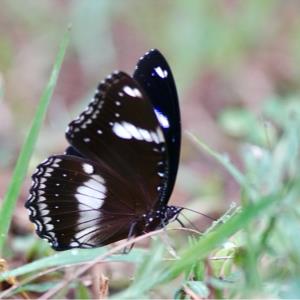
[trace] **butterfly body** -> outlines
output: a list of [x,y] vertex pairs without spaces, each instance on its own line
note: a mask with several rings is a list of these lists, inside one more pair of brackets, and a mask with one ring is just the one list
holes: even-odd
[[106,245],[116,241],[140,235],[165,226],[179,214],[181,208],[167,205],[175,182],[179,159],[180,143],[180,119],[177,95],[171,71],[162,55],[156,50],[151,50],[140,60],[132,77],[123,72],[115,72],[100,83],[91,102],[78,118],[71,122],[66,131],[66,137],[70,145],[66,150],[64,155],[51,156],[39,165],[32,177],[33,182],[26,205],[30,213],[30,220],[35,224],[38,235],[48,241],[55,250],[64,250],[72,248],[88,248]]

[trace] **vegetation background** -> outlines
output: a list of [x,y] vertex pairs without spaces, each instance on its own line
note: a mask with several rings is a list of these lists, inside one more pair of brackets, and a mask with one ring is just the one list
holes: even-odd
[[[4,297],[32,297],[89,298],[107,295],[107,276],[110,297],[153,298],[241,298],[245,297],[300,298],[300,222],[299,183],[300,71],[300,1],[261,0],[224,0],[220,1],[180,0],[149,1],[127,0],[18,1],[3,0],[0,6],[0,204],[7,191],[20,150],[29,129],[43,90],[47,83],[64,33],[71,23],[70,42],[46,117],[42,127],[14,213],[10,229],[2,255],[2,271],[2,290],[6,291],[15,280],[19,289],[13,288]],[[190,233],[177,230],[168,231],[168,242],[161,244],[158,236],[139,242],[128,256],[112,256],[102,263],[95,263],[96,258],[106,253],[111,247],[92,250],[55,254],[46,243],[35,235],[24,206],[35,166],[51,154],[63,152],[67,144],[64,137],[66,125],[85,107],[99,81],[117,68],[132,74],[138,58],[151,48],[158,48],[166,57],[173,71],[179,94],[182,117],[183,136],[181,161],[176,187],[170,203],[188,207],[222,220],[211,227],[210,219],[190,213],[185,215],[205,234],[191,238]],[[88,271],[75,278],[71,276],[88,265],[64,267],[82,261],[93,261]],[[42,273],[58,265],[62,268],[46,274]],[[43,275],[30,281],[30,275]]]

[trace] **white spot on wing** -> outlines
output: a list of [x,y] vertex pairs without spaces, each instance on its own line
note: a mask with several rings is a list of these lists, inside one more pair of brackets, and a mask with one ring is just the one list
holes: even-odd
[[145,141],[150,142],[152,142],[152,138],[150,132],[148,130],[140,128],[139,131]]
[[102,206],[104,201],[100,199],[96,199],[86,195],[79,194],[75,194],[75,196],[77,200],[79,203],[79,209],[85,211],[83,210],[94,209],[98,209]]
[[94,226],[87,228],[75,234],[75,238],[81,243],[87,242],[91,237],[91,235],[97,234],[96,233],[96,231],[100,229],[99,228],[98,226]]
[[79,205],[80,212],[79,213],[79,219],[78,223],[77,228],[78,231],[82,230],[88,227],[94,226],[98,224],[99,220],[101,217],[101,212],[98,210],[92,210],[85,206],[81,205]]
[[164,70],[159,66],[155,68],[154,69],[158,76],[162,78],[166,78],[168,75],[168,74],[167,70]]
[[160,111],[155,109],[154,111],[158,120],[160,124],[163,128],[169,128],[170,126],[169,122],[166,116],[161,113]]
[[94,167],[91,165],[86,163],[85,162],[82,166],[85,173],[90,174],[92,174],[94,171]]
[[132,135],[119,123],[114,123],[114,125],[112,129],[115,134],[119,137],[125,139],[131,139],[132,137]]
[[124,122],[118,123],[119,122],[114,123],[112,130],[119,137],[125,139],[131,139],[133,138],[137,140],[142,140],[148,142],[154,142],[158,144],[165,141],[163,134],[160,128],[161,127],[157,127],[156,132],[154,131],[150,131],[146,129],[140,128],[130,123],[126,122],[122,121]]
[[165,141],[162,131],[159,127],[157,127],[157,131],[156,131],[159,141],[160,142],[164,142]]
[[76,199],[78,194],[92,197],[98,199],[103,199],[105,196],[102,191],[98,191],[90,188],[84,185],[77,188],[77,190]]
[[89,179],[88,181],[84,182],[84,185],[90,188],[100,192],[102,193],[106,193],[107,190],[104,184],[100,182],[93,179]]
[[142,95],[141,92],[136,88],[132,88],[129,86],[125,86],[123,89],[124,92],[128,95],[132,97],[140,97],[141,99]]
[[99,182],[103,184],[105,183],[104,178],[99,175],[95,174],[97,175],[92,175],[92,178]]
[[123,122],[123,125],[127,131],[131,134],[131,136],[135,138],[135,139],[142,140],[143,138],[136,126],[132,124],[127,122]]

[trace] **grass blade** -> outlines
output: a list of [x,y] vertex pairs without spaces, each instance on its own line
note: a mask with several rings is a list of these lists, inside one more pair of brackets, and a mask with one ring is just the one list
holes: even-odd
[[272,195],[263,197],[257,202],[248,204],[242,211],[242,212],[233,216],[229,220],[214,231],[209,233],[205,236],[201,238],[198,242],[190,247],[182,254],[180,259],[171,266],[165,272],[161,279],[165,280],[169,280],[177,276],[185,269],[192,266],[194,262],[204,258],[214,249],[239,230],[245,228],[253,220],[260,214],[270,207],[273,204],[283,198],[281,194]]
[[213,150],[212,149],[193,134],[191,132],[187,132],[190,138],[193,142],[194,143],[208,154],[218,161],[218,162],[222,164],[224,168],[228,171],[241,187],[244,188],[247,193],[250,197],[251,199],[256,198],[257,198],[257,194],[255,190],[251,187],[244,175],[230,162],[229,158],[223,155],[221,155]]
[[[0,274],[0,282],[10,277],[15,277],[28,274],[34,272],[39,272],[42,270],[49,268],[77,264],[86,262],[90,262],[102,255],[107,251],[107,248],[95,248],[93,249],[76,249],[68,250],[63,252],[55,253],[54,255],[40,259],[19,267],[9,271],[4,272]],[[105,261],[131,262],[137,263],[141,263],[146,252],[142,249],[133,249],[130,253],[126,255],[118,254],[110,256]]]
[[48,106],[54,90],[64,57],[69,41],[69,29],[65,34],[65,35],[61,43],[49,81],[42,95],[34,118],[29,132],[20,152],[9,187],[4,197],[0,212],[0,254],[2,251],[4,246],[14,210],[24,178],[25,178],[29,163],[33,150],[37,140],[38,134],[44,120]]

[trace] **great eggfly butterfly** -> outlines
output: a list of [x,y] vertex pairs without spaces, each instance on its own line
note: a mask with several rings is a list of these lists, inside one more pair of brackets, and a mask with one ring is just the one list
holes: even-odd
[[33,183],[25,206],[30,212],[30,220],[35,224],[37,234],[48,241],[55,250],[64,250],[72,248],[88,248],[102,246],[119,240],[141,235],[166,225],[177,217],[182,208],[167,205],[175,183],[179,160],[181,137],[180,114],[177,93],[171,70],[165,59],[158,50],[151,50],[140,58],[132,77],[123,72],[115,72],[100,83],[92,100],[85,110],[67,127],[66,137],[70,145],[66,150],[64,155],[51,156],[39,165],[32,177]]

